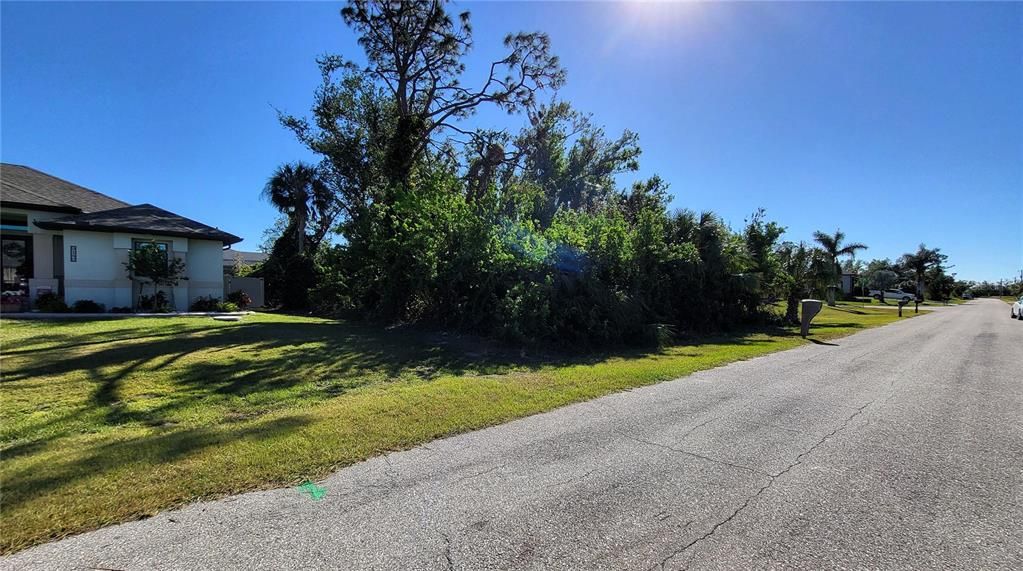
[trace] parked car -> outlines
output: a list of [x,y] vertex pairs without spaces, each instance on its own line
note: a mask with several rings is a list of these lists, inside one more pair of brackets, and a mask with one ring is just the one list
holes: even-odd
[[[904,301],[908,302],[913,300],[916,296],[914,294],[908,293],[898,289],[893,290],[884,290],[884,300]],[[881,290],[870,290],[869,294],[873,299],[881,300]]]
[[1018,319],[1023,320],[1023,294],[1013,303],[1011,310],[1011,317]]

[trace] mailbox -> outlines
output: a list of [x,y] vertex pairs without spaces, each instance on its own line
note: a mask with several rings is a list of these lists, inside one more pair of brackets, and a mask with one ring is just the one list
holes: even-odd
[[808,335],[810,323],[815,316],[819,313],[822,308],[822,303],[820,300],[810,299],[803,299],[801,302],[801,336],[805,338]]

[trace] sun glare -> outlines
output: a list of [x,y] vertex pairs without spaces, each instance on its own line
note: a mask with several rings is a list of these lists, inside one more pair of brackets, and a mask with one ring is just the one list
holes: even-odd
[[630,0],[617,4],[616,17],[616,32],[605,40],[605,53],[618,48],[624,41],[634,45],[637,42],[658,44],[677,36],[681,33],[688,33],[692,31],[694,19],[701,9],[702,2],[682,2],[639,0]]

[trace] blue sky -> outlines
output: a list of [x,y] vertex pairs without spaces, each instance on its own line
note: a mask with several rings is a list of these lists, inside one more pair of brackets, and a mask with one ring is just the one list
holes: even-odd
[[[998,280],[1020,274],[1023,255],[1023,4],[925,3],[880,4],[736,3],[712,4],[513,3],[456,3],[472,12],[476,42],[466,81],[480,76],[483,63],[500,56],[504,33],[538,29],[548,32],[569,74],[561,95],[616,135],[626,127],[639,133],[643,150],[640,177],[658,174],[670,182],[676,206],[717,211],[736,228],[759,206],[789,228],[787,239],[808,239],[813,230],[841,227],[851,239],[871,245],[864,257],[896,257],[922,243],[943,248],[961,278]],[[255,249],[276,214],[258,195],[268,175],[279,162],[313,158],[277,123],[273,107],[301,114],[309,109],[318,78],[314,57],[329,52],[362,58],[334,3],[67,4],[2,3],[2,160],[29,165],[134,203],[149,202],[236,233],[245,239],[239,249]],[[474,122],[517,129],[522,118],[483,112]]]

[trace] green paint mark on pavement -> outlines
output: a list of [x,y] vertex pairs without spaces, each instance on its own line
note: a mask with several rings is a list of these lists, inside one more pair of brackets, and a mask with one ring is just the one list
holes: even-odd
[[320,487],[307,480],[297,487],[303,492],[307,494],[314,500],[321,500],[326,494],[326,488]]

